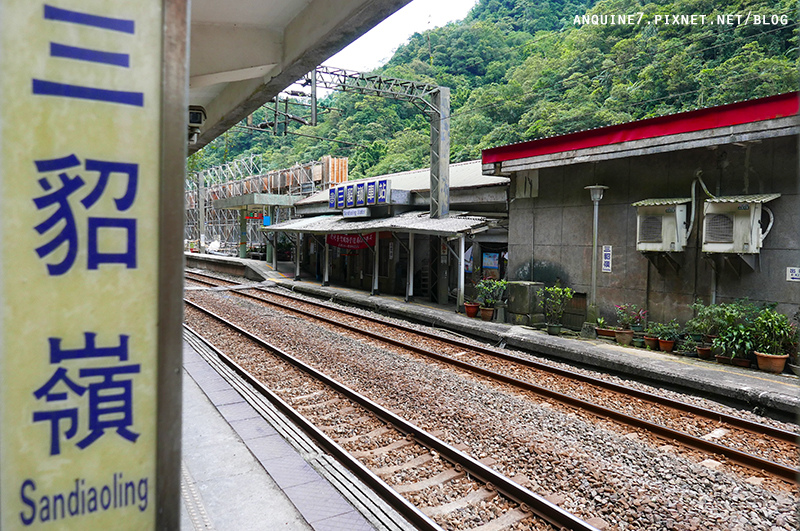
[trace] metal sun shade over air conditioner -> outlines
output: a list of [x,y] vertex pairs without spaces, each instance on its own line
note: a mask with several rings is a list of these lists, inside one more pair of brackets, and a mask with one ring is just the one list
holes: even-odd
[[[704,224],[702,246],[702,251],[708,253],[758,254],[762,246],[763,240],[772,228],[773,218],[771,211],[763,204],[778,198],[781,194],[760,194],[758,195],[749,195],[718,197],[707,199],[704,204]],[[762,211],[769,213],[770,221],[767,227],[762,231],[761,223]]]

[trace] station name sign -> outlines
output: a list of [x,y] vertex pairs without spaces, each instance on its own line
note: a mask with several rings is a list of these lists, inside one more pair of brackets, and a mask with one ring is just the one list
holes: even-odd
[[371,206],[382,206],[391,204],[391,179],[379,179],[377,180],[360,182],[356,181],[330,188],[329,193],[329,208],[338,210],[359,208]]

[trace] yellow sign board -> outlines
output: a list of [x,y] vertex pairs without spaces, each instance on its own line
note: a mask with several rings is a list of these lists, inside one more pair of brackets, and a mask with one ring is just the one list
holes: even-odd
[[0,0],[0,301],[0,516],[0,529],[85,529],[154,528],[156,520],[158,332],[158,243],[161,134],[163,1],[55,0]]

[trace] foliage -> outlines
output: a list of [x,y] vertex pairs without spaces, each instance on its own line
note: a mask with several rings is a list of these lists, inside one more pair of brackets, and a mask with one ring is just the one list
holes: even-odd
[[621,305],[615,305],[618,325],[623,329],[630,329],[632,325],[642,325],[646,319],[647,311],[639,308],[634,304],[629,304],[628,303]]
[[737,323],[721,332],[720,336],[715,338],[713,342],[714,348],[721,349],[723,353],[731,358],[749,358],[756,347],[757,341],[757,337],[754,329],[742,323]]
[[478,293],[477,299],[482,305],[484,307],[492,308],[501,300],[507,285],[507,280],[499,280],[487,278],[482,278],[475,286]]
[[686,331],[690,333],[702,333],[712,335],[720,334],[733,325],[752,322],[761,312],[762,307],[746,299],[740,299],[730,303],[705,305],[699,298],[692,306],[695,316],[686,323]]
[[571,288],[567,287],[562,288],[559,281],[553,287],[545,287],[538,290],[537,295],[539,297],[544,310],[546,321],[548,325],[560,325],[564,310],[568,301],[572,299],[574,292]]
[[668,323],[661,324],[657,332],[657,336],[659,340],[670,341],[675,341],[679,339],[681,327],[677,320],[673,319]]
[[[376,74],[451,87],[451,161],[458,162],[478,158],[482,149],[494,146],[796,90],[798,83],[798,28],[794,23],[763,29],[752,24],[653,25],[581,25],[574,22],[575,15],[595,15],[643,12],[644,20],[651,21],[656,14],[703,13],[711,20],[724,13],[789,13],[789,21],[796,17],[796,3],[788,0],[724,0],[713,4],[703,0],[678,0],[643,3],[636,0],[480,0],[464,20],[413,35]],[[350,157],[350,176],[361,177],[428,166],[429,123],[411,103],[370,96],[335,92],[319,99],[319,124],[313,127],[291,122],[287,132],[321,137],[327,140],[233,128],[192,157],[188,164],[194,170],[222,164],[243,155],[263,154],[269,169],[280,169],[328,155]],[[305,115],[307,100],[293,99],[288,110],[292,115]],[[254,112],[252,124],[273,120],[267,106]]]
[[602,317],[598,317],[596,320],[596,328],[606,328],[606,322],[604,318]]
[[692,339],[688,338],[680,342],[680,352],[694,352],[699,344]]
[[756,338],[755,350],[767,354],[783,355],[796,353],[797,349],[798,331],[795,325],[789,321],[787,316],[770,308],[765,308],[754,321],[753,326]]
[[658,338],[664,325],[660,322],[650,321],[645,329],[645,336],[652,338]]

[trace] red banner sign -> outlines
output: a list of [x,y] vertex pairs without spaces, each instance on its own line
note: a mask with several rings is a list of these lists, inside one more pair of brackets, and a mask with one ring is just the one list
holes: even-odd
[[326,235],[326,242],[331,246],[349,249],[363,249],[369,247],[373,247],[375,243],[375,233],[370,233],[366,235],[350,234],[330,234]]

